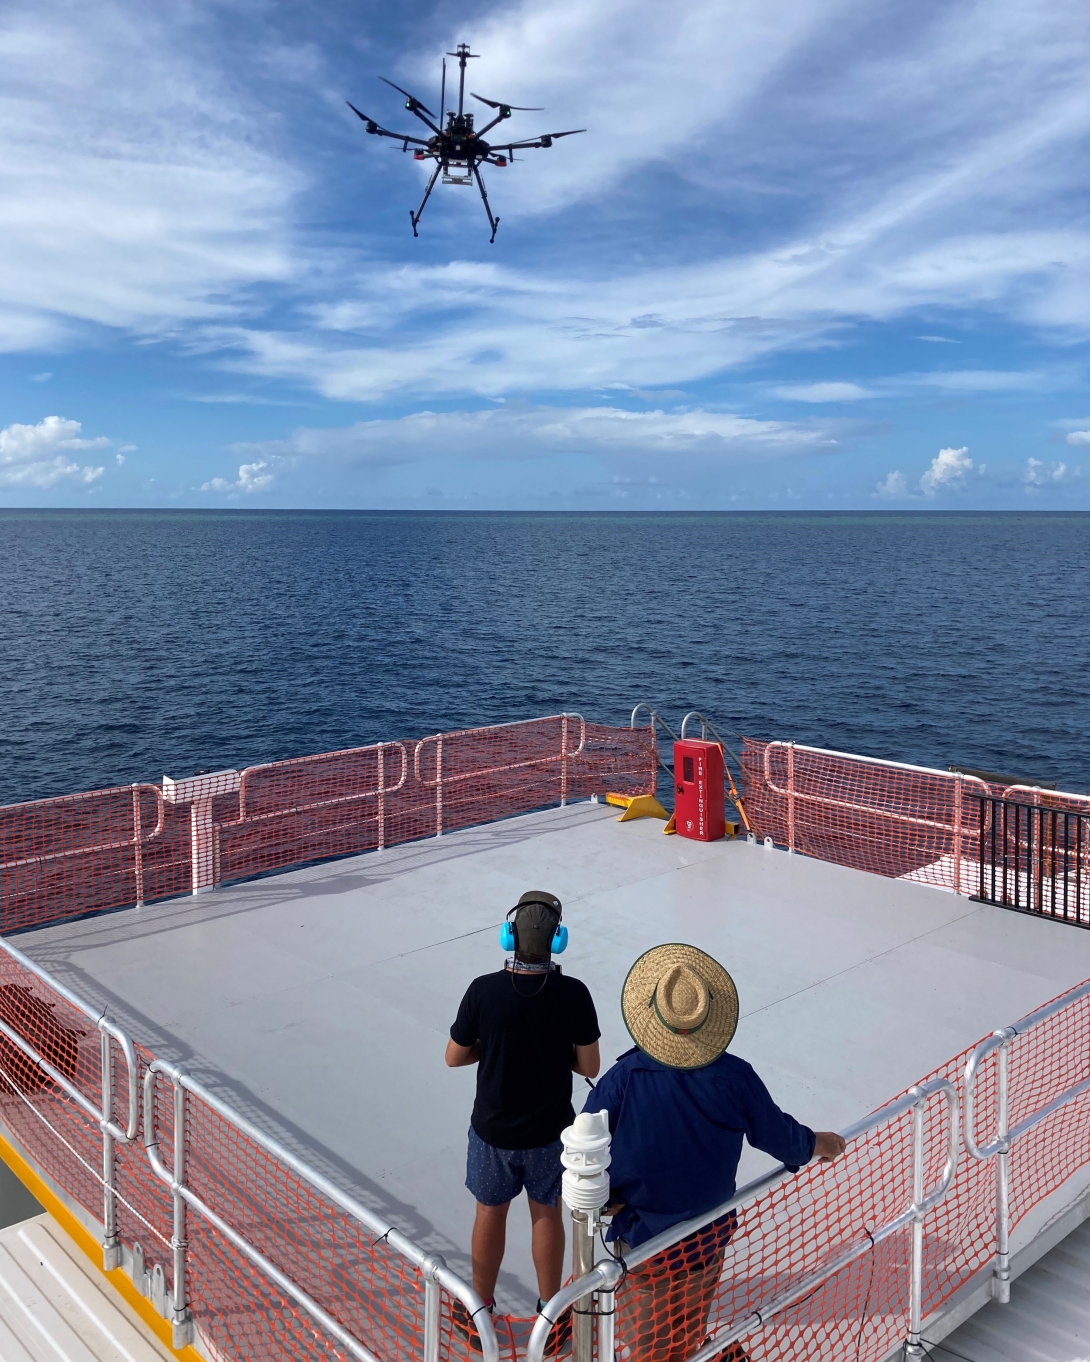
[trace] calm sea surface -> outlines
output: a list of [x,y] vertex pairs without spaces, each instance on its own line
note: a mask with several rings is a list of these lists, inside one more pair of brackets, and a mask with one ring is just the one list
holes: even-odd
[[1090,514],[541,514],[90,512],[1,511],[0,521],[0,803],[223,767],[571,709],[601,721],[625,722],[634,703],[649,700],[673,722],[695,706],[728,729],[944,767],[951,762],[1090,788]]

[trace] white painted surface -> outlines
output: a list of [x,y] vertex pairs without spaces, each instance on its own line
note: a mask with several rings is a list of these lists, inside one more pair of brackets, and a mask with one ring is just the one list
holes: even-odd
[[[873,876],[735,840],[703,844],[665,836],[653,818],[619,825],[606,805],[579,804],[180,900],[22,935],[19,946],[165,1057],[184,1060],[192,1072],[466,1274],[473,1201],[463,1185],[466,1136],[475,1072],[445,1069],[441,1054],[461,996],[472,978],[503,963],[496,933],[506,911],[528,887],[554,892],[563,900],[572,943],[560,963],[590,986],[599,1010],[606,1063],[630,1045],[618,1007],[627,968],[643,950],[671,939],[692,942],[722,960],[738,984],[742,1017],[732,1049],[753,1063],[781,1105],[814,1128],[843,1128],[981,1037],[1090,975],[1090,932],[984,906],[925,886]],[[499,1296],[501,1309],[530,1310],[536,1299],[524,1200],[514,1208]],[[750,1177],[768,1161],[747,1150],[741,1176]],[[576,1108],[587,1088],[576,1079]]]
[[969,1362],[1086,1362],[1090,1357],[1090,1224],[1088,1220],[1012,1283],[1009,1304],[989,1303],[960,1328],[931,1349],[936,1362],[965,1359]]
[[0,1231],[0,1357],[6,1362],[164,1362],[174,1356],[158,1342],[101,1275],[97,1273],[50,1215],[45,1214]]

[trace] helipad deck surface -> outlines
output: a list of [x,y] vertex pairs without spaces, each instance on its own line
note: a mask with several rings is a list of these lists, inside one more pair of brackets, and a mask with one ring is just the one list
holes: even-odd
[[[562,966],[588,984],[598,1005],[606,1064],[629,1045],[617,1002],[624,976],[637,954],[666,940],[692,941],[723,961],[738,983],[742,1017],[732,1049],[754,1064],[781,1105],[814,1128],[843,1128],[979,1038],[1090,975],[1090,932],[985,906],[919,884],[888,880],[740,841],[701,844],[665,836],[656,819],[620,824],[607,806],[583,803],[177,900],[23,934],[16,944],[164,1058],[178,1059],[210,1086],[467,1275],[473,1200],[463,1186],[465,1141],[476,1070],[446,1070],[442,1053],[460,998],[472,977],[503,965],[496,932],[506,910],[528,887],[550,890],[562,898],[572,938]],[[498,1300],[502,1310],[530,1311],[536,1298],[524,1199],[513,1212]],[[768,1160],[747,1150],[741,1176],[753,1176]],[[576,1107],[587,1089],[576,1079]]]

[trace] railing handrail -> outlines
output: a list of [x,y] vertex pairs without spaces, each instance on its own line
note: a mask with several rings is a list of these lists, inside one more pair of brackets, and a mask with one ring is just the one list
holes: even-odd
[[[923,1191],[904,1211],[871,1233],[866,1239],[807,1276],[788,1291],[732,1327],[715,1332],[689,1362],[707,1362],[721,1355],[730,1344],[777,1314],[893,1234],[914,1222],[918,1223],[946,1196],[957,1168],[960,1126],[958,1095],[953,1085],[946,1079],[936,1078],[910,1088],[906,1093],[847,1127],[841,1134],[849,1142],[911,1111],[926,1106],[932,1097],[941,1093],[945,1100],[948,1114],[947,1156],[941,1176],[930,1190]],[[731,1198],[714,1209],[663,1231],[624,1256],[600,1261],[583,1277],[566,1285],[544,1305],[532,1329],[527,1351],[527,1362],[543,1362],[545,1344],[557,1319],[576,1301],[597,1290],[613,1291],[625,1274],[789,1178],[798,1176],[780,1165],[737,1191]],[[918,1144],[913,1159],[923,1156]]]
[[131,785],[112,787],[102,790],[77,793],[18,804],[0,805],[0,815],[11,810],[30,809],[38,806],[63,804],[67,802],[95,798],[103,795],[126,794],[131,796],[146,792],[152,793],[157,800],[157,819],[152,831],[145,833],[134,823],[133,836],[97,844],[59,849],[0,863],[0,871],[15,869],[80,855],[88,855],[111,850],[145,845],[159,836],[164,831],[165,807],[161,786],[138,782]]
[[764,745],[763,766],[765,781],[769,789],[775,793],[798,801],[814,803],[882,817],[895,821],[947,831],[956,831],[959,824],[902,813],[874,804],[864,804],[806,793],[778,786],[773,781],[770,768],[770,753],[773,748],[807,752],[849,760],[862,765],[873,765],[937,776],[954,783],[955,788],[962,789],[966,782],[975,782],[983,787],[986,793],[990,793],[987,783],[974,776],[866,757],[782,741],[775,741]]
[[585,750],[586,734],[586,720],[581,714],[574,712],[561,712],[557,714],[470,729],[427,735],[416,743],[414,750],[414,775],[419,784],[425,788],[433,788],[440,782],[439,774],[431,778],[421,775],[421,754],[428,743],[445,743],[450,739],[523,725],[537,724],[567,719],[578,719],[580,724],[580,738],[578,746],[572,751],[567,750],[531,758],[524,761],[503,763],[488,767],[477,767],[470,771],[450,775],[442,774],[442,784],[447,785],[499,772],[524,769],[528,767],[553,763],[577,757]]
[[360,1362],[379,1361],[306,1293],[169,1171],[159,1158],[155,1106],[155,1073],[164,1073],[176,1087],[192,1093],[227,1122],[348,1214],[464,1304],[476,1323],[482,1344],[484,1362],[499,1362],[498,1346],[492,1321],[480,1297],[435,1254],[430,1254],[238,1112],[178,1066],[156,1059],[145,1073],[143,1088],[144,1142],[153,1171],[231,1241],[247,1257],[347,1347]]
[[[1001,797],[1003,801],[1020,803],[1024,806],[1050,809],[1057,812],[1066,812],[1078,815],[1090,814],[1090,795],[1049,789],[1039,786],[1031,786],[1023,784],[1017,784],[1005,788]],[[1044,796],[1048,799],[1061,799],[1074,802],[1081,802],[1087,806],[1085,810],[1075,808],[1065,809],[1043,801],[1039,796]],[[1011,797],[1017,793],[1038,796],[1031,800],[1016,800]]]
[[[966,1148],[973,1158],[984,1161],[1003,1150],[1003,1139],[998,1134],[984,1144],[977,1143],[975,1127],[975,1088],[982,1064],[989,1055],[1018,1036],[1024,1035],[1069,1006],[1090,996],[1090,980],[1079,985],[1006,1027],[995,1030],[976,1046],[966,1062],[963,1084],[964,1134]],[[1028,1130],[1077,1096],[1090,1089],[1090,1077],[1070,1088],[1021,1121],[1006,1133],[1007,1147]]]
[[636,720],[639,713],[646,710],[651,718],[649,726],[653,733],[657,722],[675,742],[679,740],[678,735],[671,729],[669,725],[651,705],[642,701],[633,708],[630,718],[630,730],[638,727]]
[[127,1143],[135,1139],[139,1126],[139,1076],[134,1044],[123,1029],[108,1019],[103,1011],[94,1009],[0,935],[0,947],[23,969],[39,979],[85,1017],[98,1030],[116,1041],[124,1057],[128,1081],[128,1115],[125,1129],[117,1126],[44,1058],[38,1055],[21,1036],[0,1019],[0,1027],[5,1035],[46,1071],[54,1082],[58,1083],[78,1105],[116,1139]]
[[[407,778],[408,758],[404,742],[396,740],[375,743],[360,747],[260,764],[246,768],[240,773],[239,790],[239,813],[237,818],[217,825],[222,829],[262,821],[283,816],[394,793],[402,788]],[[368,790],[257,814],[247,814],[246,801],[249,778],[259,773],[330,759],[359,756],[373,751],[378,755],[386,750],[396,748],[401,754],[401,777],[394,786],[386,786],[380,782],[373,790]]]

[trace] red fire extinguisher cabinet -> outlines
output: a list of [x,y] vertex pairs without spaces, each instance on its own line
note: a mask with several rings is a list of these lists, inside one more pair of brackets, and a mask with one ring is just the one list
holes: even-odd
[[675,827],[678,834],[695,840],[710,841],[722,838],[725,834],[724,764],[722,751],[718,744],[702,740],[688,739],[674,743],[675,805]]

